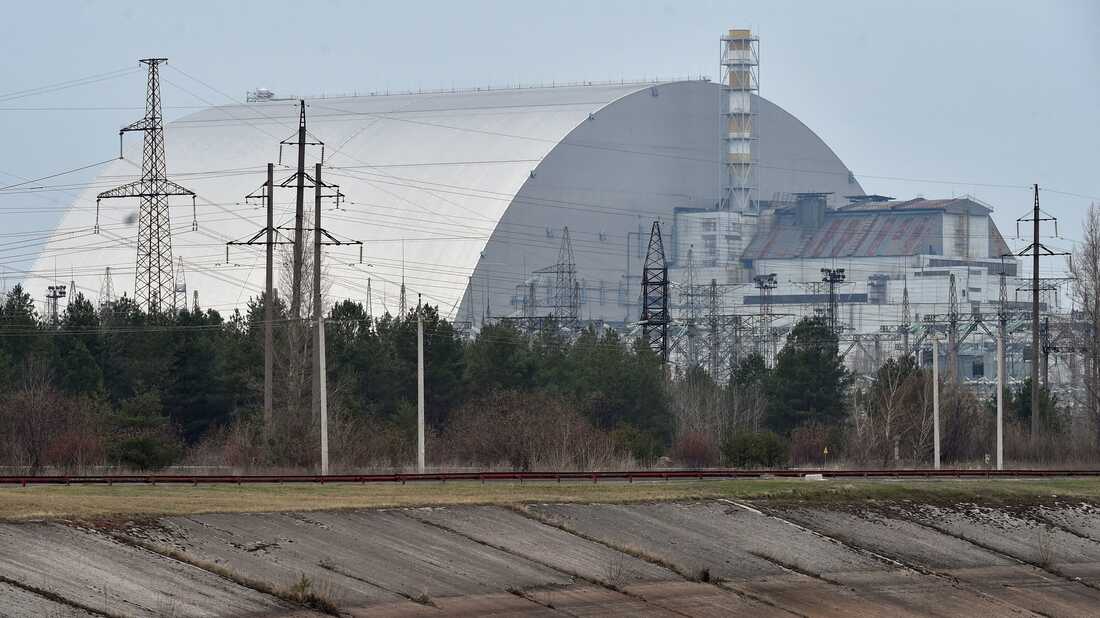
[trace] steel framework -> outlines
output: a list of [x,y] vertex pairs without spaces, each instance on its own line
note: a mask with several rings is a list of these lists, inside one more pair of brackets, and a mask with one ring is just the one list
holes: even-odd
[[668,326],[670,319],[668,304],[668,272],[659,221],[653,221],[642,275],[642,291],[643,303],[641,319],[645,341],[649,348],[659,355],[662,361],[667,363],[669,355],[668,342]]
[[151,313],[159,313],[167,309],[176,312],[175,280],[173,270],[171,232],[168,197],[179,195],[191,196],[194,205],[195,194],[190,190],[166,178],[166,167],[159,71],[159,65],[166,62],[166,58],[149,58],[139,61],[148,66],[145,117],[120,130],[120,159],[122,155],[122,134],[139,130],[144,133],[142,165],[142,174],[140,179],[100,193],[97,197],[97,220],[95,230],[98,234],[98,202],[104,199],[135,197],[141,198],[138,221],[135,297],[137,304]]

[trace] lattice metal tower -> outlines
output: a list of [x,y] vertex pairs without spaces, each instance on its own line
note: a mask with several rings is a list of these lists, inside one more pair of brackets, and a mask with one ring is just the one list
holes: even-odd
[[681,317],[684,321],[686,344],[686,349],[680,349],[686,356],[686,364],[688,368],[695,367],[699,362],[698,330],[701,312],[699,301],[700,290],[696,286],[696,272],[693,248],[689,248],[687,258],[686,274],[681,286],[680,295]]
[[564,227],[562,239],[557,263],[555,267],[555,282],[553,308],[552,315],[563,328],[574,329],[577,325],[579,314],[579,298],[576,274],[576,264],[568,227]]
[[643,303],[641,319],[645,341],[649,348],[659,355],[662,361],[667,363],[669,355],[668,342],[668,325],[670,321],[668,306],[668,274],[659,222],[655,221],[652,227],[642,275],[642,293]]
[[827,321],[831,330],[835,334],[839,334],[840,330],[838,311],[838,297],[836,289],[838,284],[844,283],[845,277],[845,269],[835,269],[821,268],[822,280],[828,287],[828,305],[826,315]]
[[718,383],[724,383],[723,375],[728,367],[726,360],[725,332],[721,310],[720,295],[716,279],[712,278],[704,293],[705,300],[706,346],[706,366],[712,378]]
[[772,355],[770,349],[772,341],[770,324],[771,320],[770,307],[771,293],[777,286],[777,275],[773,273],[762,275],[756,275],[753,279],[755,285],[760,291],[760,314],[759,325],[760,329],[759,342],[759,352],[763,358],[766,366],[769,364],[769,359]]
[[724,126],[725,130],[723,159],[725,166],[720,208],[741,212],[750,209],[753,184],[753,124],[752,95],[759,91],[759,39],[748,29],[731,29],[721,39],[720,76],[723,92],[722,114],[725,120]]
[[907,284],[907,278],[903,277],[902,306],[902,322],[900,327],[902,339],[902,351],[905,356],[911,355],[912,351],[909,346],[912,316],[908,289]]
[[187,309],[187,290],[186,274],[183,262],[183,258],[179,257],[176,265],[174,291],[174,306],[177,311],[183,311]]
[[98,194],[97,200],[129,197],[141,197],[138,220],[135,296],[136,303],[152,314],[174,309],[176,301],[168,197],[178,195],[195,196],[194,192],[171,181],[166,176],[166,167],[159,71],[159,65],[166,62],[166,58],[150,58],[139,61],[148,66],[146,105],[145,117],[120,130],[120,159],[122,134],[134,131],[144,132],[142,167],[141,179]]
[[107,266],[100,286],[99,295],[99,307],[101,311],[109,308],[115,301],[115,294],[113,280],[111,272],[111,267]]

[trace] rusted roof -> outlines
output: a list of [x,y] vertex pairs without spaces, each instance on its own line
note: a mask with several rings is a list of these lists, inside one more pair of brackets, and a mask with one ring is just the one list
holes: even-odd
[[798,226],[792,217],[783,216],[767,231],[756,235],[743,254],[744,259],[817,257],[880,256],[912,255],[920,253],[942,253],[941,214],[925,212],[854,212],[829,211],[822,226],[814,230]]

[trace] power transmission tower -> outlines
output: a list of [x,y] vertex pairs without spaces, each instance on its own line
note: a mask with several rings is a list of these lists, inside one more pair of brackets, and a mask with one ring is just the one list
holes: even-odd
[[303,253],[304,231],[304,193],[308,177],[305,168],[305,146],[321,146],[321,163],[324,163],[324,144],[319,140],[307,141],[305,100],[299,100],[300,111],[299,124],[296,135],[280,142],[279,161],[281,165],[283,146],[295,146],[297,150],[297,172],[279,185],[285,187],[293,183],[296,189],[293,260],[292,267],[292,294],[290,312],[293,319],[301,318]]
[[688,249],[686,274],[680,293],[680,305],[687,310],[684,317],[686,344],[686,364],[689,369],[699,364],[699,353],[697,341],[698,337],[698,324],[701,313],[698,300],[699,293],[695,280],[695,265],[693,248]]
[[108,310],[112,306],[115,301],[114,294],[115,296],[113,281],[111,273],[111,267],[107,266],[100,286],[99,295],[99,307],[101,311]]
[[1040,242],[1040,225],[1042,221],[1053,221],[1055,226],[1055,236],[1057,236],[1057,218],[1040,211],[1039,186],[1035,183],[1031,217],[1017,218],[1017,236],[1019,236],[1019,223],[1024,222],[1032,222],[1033,242],[1016,255],[1022,256],[1032,254],[1032,313],[1031,317],[1032,327],[1031,404],[1031,432],[1033,437],[1037,437],[1041,432],[1040,415],[1040,398],[1039,377],[1041,344],[1039,307],[1040,303],[1040,293],[1039,270],[1040,256],[1068,255],[1068,252],[1055,252]]
[[193,290],[192,311],[193,314],[197,314],[200,310],[199,301],[199,293],[197,289]]
[[67,300],[66,307],[68,308],[72,303],[77,295],[77,289],[75,281],[75,277],[71,271],[70,278],[70,282],[67,291]]
[[723,368],[724,332],[720,311],[717,281],[713,277],[706,291],[706,312],[705,319],[707,327],[707,364],[710,375],[718,384],[725,383],[719,379]]
[[187,290],[186,275],[183,262],[183,257],[178,257],[175,275],[174,294],[175,298],[172,306],[178,311],[183,311],[187,309]]
[[167,61],[163,58],[150,58],[139,61],[148,66],[148,72],[145,117],[120,130],[120,158],[122,158],[122,135],[127,132],[140,131],[144,133],[141,179],[101,193],[97,197],[97,221],[95,230],[98,234],[98,202],[104,199],[135,197],[141,198],[138,221],[135,299],[137,303],[151,314],[158,314],[169,308],[174,315],[176,310],[168,196],[191,195],[194,209],[195,193],[166,178],[166,167],[159,71],[159,65]]
[[404,240],[402,239],[401,247],[402,251],[401,268],[401,280],[399,298],[399,317],[404,318],[407,311],[407,301],[405,281],[405,267],[404,244]]
[[913,353],[909,345],[909,339],[911,328],[911,322],[912,318],[909,295],[907,284],[907,278],[903,277],[902,308],[902,322],[900,326],[902,341],[903,354],[907,356]]
[[670,321],[668,306],[668,273],[659,222],[655,220],[652,226],[643,270],[642,283],[643,304],[641,318],[644,339],[648,347],[661,358],[662,363],[667,363],[669,355],[668,350],[668,325]]
[[579,312],[579,299],[575,259],[568,227],[564,227],[557,263],[554,268],[555,280],[552,316],[560,327],[570,332],[574,332],[578,328]]

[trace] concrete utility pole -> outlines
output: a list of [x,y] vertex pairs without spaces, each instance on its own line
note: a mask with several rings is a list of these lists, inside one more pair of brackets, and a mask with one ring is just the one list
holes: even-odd
[[273,257],[274,242],[273,199],[274,187],[273,164],[269,163],[267,167],[266,196],[266,255],[265,278],[264,335],[264,394],[263,425],[265,437],[270,429],[272,421],[273,397],[273,321],[274,317],[273,274]]
[[321,224],[322,210],[321,206],[322,196],[321,163],[316,163],[315,168],[314,184],[315,190],[315,210],[313,232],[314,247],[313,268],[313,311],[316,321],[313,376],[314,395],[313,400],[316,414],[320,417],[322,475],[328,474],[328,446],[327,423],[326,372],[324,342],[323,307],[322,309],[321,261],[322,229]]
[[418,399],[417,410],[417,451],[418,473],[425,473],[425,388],[424,331],[422,307],[418,294],[417,321],[417,395]]
[[323,316],[318,316],[318,351],[321,370],[319,374],[320,390],[319,394],[320,404],[321,461],[321,475],[329,475],[328,429],[327,414],[327,384],[325,352],[324,320]]
[[997,335],[997,383],[996,404],[997,408],[996,429],[996,463],[998,471],[1003,469],[1003,396],[1005,384],[1005,350],[1004,331],[999,331]]
[[[301,297],[303,242],[304,195],[306,125],[305,104],[301,99],[300,104],[300,119],[298,131],[297,147],[296,202],[294,240],[291,315],[294,318],[301,318]],[[314,226],[320,228],[319,224]]]
[[1040,396],[1039,364],[1040,360],[1040,328],[1039,305],[1040,293],[1039,284],[1040,234],[1040,212],[1038,192],[1038,185],[1034,184],[1033,222],[1033,247],[1032,298],[1032,355],[1031,378],[1031,432],[1033,437],[1038,437],[1040,430],[1039,414]]
[[933,411],[934,433],[934,469],[939,470],[941,466],[940,427],[939,400],[939,364],[938,360],[939,342],[938,338],[933,337],[932,343],[933,357]]

